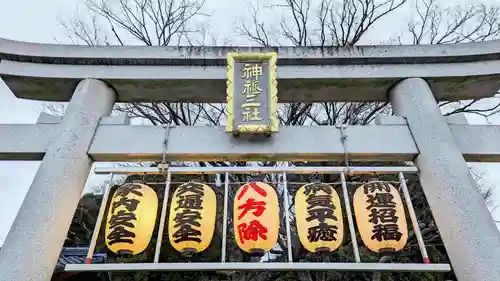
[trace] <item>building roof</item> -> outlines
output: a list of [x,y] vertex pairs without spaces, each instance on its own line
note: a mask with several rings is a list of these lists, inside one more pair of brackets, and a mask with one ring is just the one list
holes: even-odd
[[[85,264],[86,256],[88,252],[88,248],[84,247],[64,247],[61,252],[59,259],[56,266],[56,271],[63,271],[66,264]],[[92,263],[105,263],[107,257],[106,253],[94,253]]]

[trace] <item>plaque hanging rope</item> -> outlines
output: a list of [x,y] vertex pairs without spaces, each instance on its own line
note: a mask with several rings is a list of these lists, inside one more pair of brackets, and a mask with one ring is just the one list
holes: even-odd
[[337,127],[339,127],[341,135],[340,139],[343,146],[344,152],[344,159],[346,170],[346,174],[348,175],[350,174],[349,157],[348,147],[347,143],[347,139],[348,137],[346,132],[347,126],[346,124],[341,124]]
[[166,174],[166,172],[168,168],[168,164],[166,161],[166,157],[168,145],[169,138],[170,132],[172,125],[168,124],[164,124],[163,126],[164,130],[163,150],[162,151],[162,158],[160,166],[160,170],[162,174]]

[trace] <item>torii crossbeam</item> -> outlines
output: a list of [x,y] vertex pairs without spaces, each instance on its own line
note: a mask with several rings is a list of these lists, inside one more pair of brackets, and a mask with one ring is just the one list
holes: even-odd
[[279,102],[374,101],[390,101],[397,117],[380,117],[376,125],[347,127],[350,159],[365,161],[414,161],[420,172],[420,179],[457,277],[462,281],[496,281],[500,275],[500,235],[468,169],[466,161],[500,162],[500,126],[471,126],[462,121],[448,120],[442,116],[436,101],[474,99],[493,96],[500,87],[500,41],[466,44],[426,46],[364,46],[348,48],[290,47],[271,48],[217,47],[97,47],[26,43],[0,39],[0,76],[18,98],[51,101],[71,101],[62,120],[44,117],[32,125],[0,125],[0,160],[43,160],[0,253],[0,270],[3,280],[49,280],[92,164],[96,161],[143,161],[160,160],[164,141],[168,138],[167,160],[342,160],[346,152],[340,141],[341,133],[337,127],[286,127],[268,140],[256,143],[237,140],[217,127],[175,127],[165,134],[165,128],[128,125],[124,119],[107,117],[115,102],[225,102],[225,58],[229,51],[261,52],[271,50],[278,53]]

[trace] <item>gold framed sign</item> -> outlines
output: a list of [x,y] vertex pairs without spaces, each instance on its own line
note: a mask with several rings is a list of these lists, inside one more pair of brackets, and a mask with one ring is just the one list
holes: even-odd
[[270,134],[278,131],[277,94],[277,77],[276,70],[277,54],[273,52],[269,53],[229,53],[227,59],[228,64],[227,69],[227,109],[228,117],[226,131],[238,135],[239,133],[262,134]]

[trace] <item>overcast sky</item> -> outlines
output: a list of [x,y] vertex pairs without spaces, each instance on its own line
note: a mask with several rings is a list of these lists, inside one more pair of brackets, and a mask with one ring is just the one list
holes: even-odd
[[[0,0],[0,37],[23,41],[46,43],[67,42],[67,34],[58,22],[59,18],[71,18],[75,11],[79,1],[71,0],[15,0]],[[0,205],[0,246],[5,238],[39,165],[39,162],[32,162],[0,161],[0,197],[3,201]],[[16,99],[0,78],[0,123],[35,123],[44,104],[40,102]],[[207,9],[213,13],[210,22],[211,28],[219,34],[230,34],[233,23],[245,13],[245,2],[241,0],[207,0],[206,5]],[[403,9],[392,15],[376,27],[377,32],[372,32],[364,40],[364,44],[378,43],[381,37],[385,41],[388,33],[396,35],[402,23],[405,25],[410,14],[408,9]],[[500,166],[496,164],[480,164],[481,169],[485,174],[482,184],[495,188],[498,186]],[[470,123],[479,124],[485,123],[484,119],[474,116],[468,116]],[[490,119],[495,124],[500,124],[500,116],[496,116]],[[231,44],[242,42],[230,36]],[[452,3],[466,3],[466,0],[456,0]],[[484,0],[485,3],[493,3],[498,0]],[[93,184],[101,179],[93,179]],[[278,0],[272,0],[265,3],[275,2]],[[497,208],[498,213],[500,217],[500,208]],[[494,196],[500,199],[500,194]],[[80,14],[85,10],[79,9]],[[445,3],[452,1],[441,1]]]

